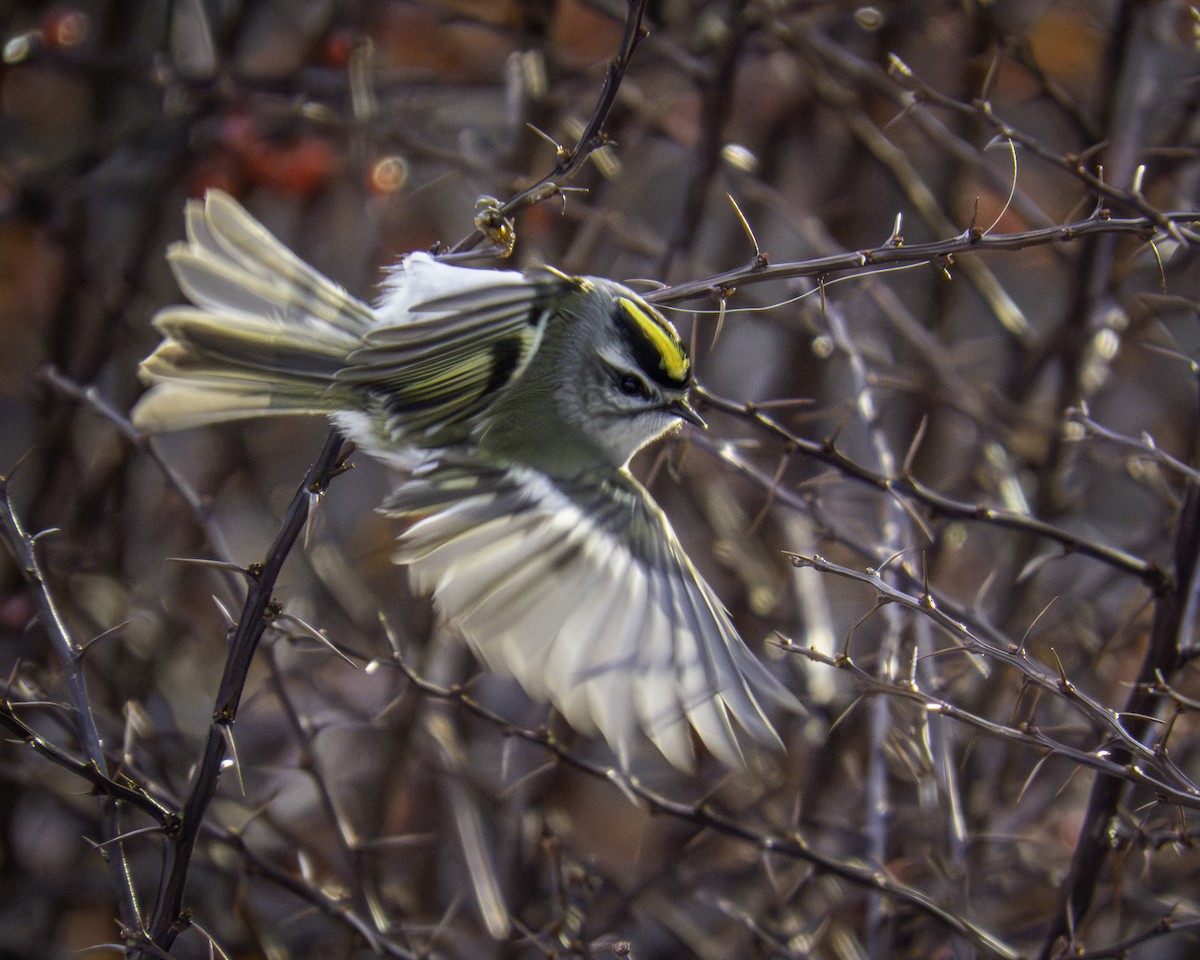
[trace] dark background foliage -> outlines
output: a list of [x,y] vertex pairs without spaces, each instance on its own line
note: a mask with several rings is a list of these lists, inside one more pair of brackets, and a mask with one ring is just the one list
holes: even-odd
[[[611,105],[602,104],[606,63],[620,49],[629,11],[619,0],[414,0],[96,3],[0,3],[0,459],[7,551],[0,551],[0,666],[7,681],[0,760],[0,944],[10,957],[56,957],[107,943],[96,955],[306,958],[387,956],[1189,957],[1200,935],[1197,547],[1197,191],[1200,172],[1200,16],[1183,2],[1069,0],[834,2],[663,0],[646,4],[645,27]],[[780,722],[788,749],[731,774],[707,758],[693,777],[677,775],[648,750],[629,778],[609,772],[610,753],[472,662],[388,559],[394,529],[373,511],[393,481],[364,457],[332,482],[284,567],[230,736],[210,724],[247,580],[235,571],[170,558],[262,563],[326,432],[322,423],[262,421],[147,440],[127,430],[138,362],[157,342],[148,319],[179,296],[161,254],[182,232],[182,202],[212,186],[229,190],[312,264],[363,297],[403,252],[471,238],[479,196],[507,201],[546,179],[569,190],[515,205],[515,261],[646,283],[692,341],[709,431],[679,434],[634,461],[752,644],[811,709]],[[228,754],[190,860],[175,815],[206,775],[196,770],[208,735]],[[180,915],[167,892],[186,877]],[[612,143],[585,136],[598,118]]]

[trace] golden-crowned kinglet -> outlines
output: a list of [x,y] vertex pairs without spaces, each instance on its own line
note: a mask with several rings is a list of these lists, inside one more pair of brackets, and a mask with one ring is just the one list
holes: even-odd
[[602,733],[626,767],[640,729],[680,769],[694,762],[690,726],[713,754],[731,766],[743,761],[732,720],[760,742],[780,743],[763,707],[767,701],[798,709],[795,698],[747,649],[715,594],[684,553],[665,515],[625,467],[635,451],[684,421],[704,425],[686,399],[692,378],[689,360],[672,325],[634,292],[612,281],[537,268],[524,273],[451,266],[420,252],[409,255],[391,272],[373,309],[301,262],[227,194],[213,192],[186,207],[188,241],[171,247],[168,258],[191,305],[167,308],[153,320],[165,339],[141,367],[151,387],[132,413],[139,429],[168,430],[275,414],[325,414],[362,449],[408,474],[382,509],[402,523],[397,558],[489,669],[515,677],[531,696],[551,701],[578,731]]

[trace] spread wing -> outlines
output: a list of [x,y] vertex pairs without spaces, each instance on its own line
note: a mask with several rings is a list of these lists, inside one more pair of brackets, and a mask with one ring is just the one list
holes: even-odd
[[423,253],[409,255],[390,272],[377,305],[368,307],[298,258],[230,196],[210,190],[204,202],[190,201],[186,209],[187,241],[173,245],[168,257],[182,289],[193,305],[163,310],[154,321],[166,339],[141,368],[145,378],[155,384],[135,411],[139,426],[149,429],[175,429],[260,415],[303,413],[367,413],[366,426],[355,438],[377,439],[381,424],[387,444],[417,443],[480,412],[525,367],[540,342],[555,274],[545,270],[529,274],[446,265]]
[[[389,293],[377,309],[383,319],[394,315],[400,322],[382,324],[369,331],[337,376],[338,383],[355,385],[373,395],[382,407],[388,433],[394,436],[437,430],[468,420],[485,409],[505,386],[522,373],[539,346],[548,315],[546,307],[548,286],[511,271],[483,271],[439,264],[422,254],[410,256],[389,282]],[[432,297],[411,303],[418,296]]]
[[734,722],[761,743],[780,744],[763,706],[768,700],[799,711],[801,705],[744,645],[717,597],[687,558],[667,520],[640,485],[625,473],[611,472],[562,482],[527,468],[503,468],[445,459],[418,472],[390,498],[384,510],[410,523],[400,540],[397,561],[409,564],[415,585],[431,592],[441,613],[462,632],[480,659],[493,671],[515,677],[532,697],[551,701],[577,730],[587,733],[600,730],[625,766],[640,729],[677,768],[689,769],[694,761],[690,728],[695,728],[707,748],[730,767],[743,765]]

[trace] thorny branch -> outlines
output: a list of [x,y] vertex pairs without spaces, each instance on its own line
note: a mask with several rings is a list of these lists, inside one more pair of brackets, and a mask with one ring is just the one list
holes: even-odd
[[609,767],[595,765],[576,756],[562,746],[547,729],[534,730],[516,726],[483,706],[461,688],[444,688],[425,680],[395,650],[393,661],[413,685],[425,695],[457,704],[472,714],[501,729],[503,733],[537,745],[549,751],[560,761],[592,778],[614,784],[630,799],[643,804],[652,812],[673,817],[739,840],[761,850],[768,860],[772,855],[804,862],[866,890],[881,894],[932,917],[987,955],[1016,960],[1019,954],[996,936],[941,906],[931,897],[894,879],[882,869],[839,860],[821,853],[795,831],[785,836],[755,830],[740,819],[726,815],[706,803],[695,804],[674,800],[645,786],[635,778]]
[[186,926],[183,908],[184,895],[192,855],[207,809],[215,794],[246,678],[259,640],[279,610],[271,593],[291,549],[305,525],[313,497],[321,495],[342,467],[344,442],[338,433],[331,431],[324,447],[295,494],[282,525],[264,561],[252,574],[243,610],[233,634],[215,704],[207,742],[180,815],[180,826],[164,857],[161,882],[154,911],[147,927],[148,940],[159,949],[167,950]]
[[1110,204],[1135,210],[1167,235],[1180,242],[1193,245],[1200,242],[1200,238],[1194,230],[1182,230],[1180,224],[1195,225],[1196,219],[1181,221],[1171,214],[1159,211],[1146,201],[1139,182],[1135,182],[1128,191],[1105,181],[1103,174],[1090,168],[1086,157],[1062,154],[999,118],[988,100],[976,100],[968,104],[940,93],[917,77],[899,58],[893,58],[891,75],[908,88],[919,100],[978,118],[993,128],[999,137],[1019,144],[1079,180],[1094,196],[1102,198]]
[[1066,415],[1084,428],[1086,434],[1097,437],[1120,448],[1130,451],[1138,457],[1164,467],[1180,475],[1193,483],[1200,483],[1200,472],[1157,446],[1151,436],[1146,432],[1136,439],[1117,432],[1094,420],[1085,406],[1080,408],[1068,410]]
[[886,476],[853,460],[841,452],[832,440],[816,441],[806,439],[787,429],[753,403],[741,403],[719,397],[702,386],[695,391],[703,401],[715,408],[743,419],[764,430],[785,444],[787,449],[796,451],[834,467],[845,477],[873,487],[885,494],[909,497],[935,511],[943,517],[987,523],[1017,530],[1056,542],[1066,549],[1098,560],[1139,578],[1156,591],[1163,589],[1169,582],[1167,575],[1155,564],[1119,549],[1080,536],[1035,517],[953,499],[933,491],[904,471],[895,476]]
[[360,915],[350,905],[306,879],[282,869],[261,855],[238,833],[207,822],[203,825],[203,832],[212,839],[237,853],[245,862],[249,873],[267,878],[279,888],[287,891],[321,912],[337,920],[360,937],[373,953],[399,960],[430,960],[438,955],[428,948],[414,950],[401,946],[393,937],[382,935],[371,920]]
[[739,268],[712,275],[705,279],[666,286],[645,295],[648,301],[674,304],[694,298],[727,298],[736,287],[771,281],[809,277],[822,279],[872,271],[885,266],[929,264],[944,268],[952,267],[955,257],[970,253],[1019,251],[1042,245],[1067,242],[1100,234],[1128,234],[1150,239],[1161,220],[1173,224],[1200,225],[1200,215],[1193,211],[1175,211],[1149,216],[1118,218],[1101,208],[1087,218],[1067,224],[1008,234],[983,231],[976,226],[953,238],[923,243],[906,244],[900,236],[874,248],[834,254],[822,258],[771,264],[764,253]]
[[704,214],[712,182],[717,172],[732,100],[737,68],[749,34],[746,11],[746,0],[729,0],[723,16],[729,28],[722,40],[711,72],[702,78],[701,90],[702,112],[707,119],[702,132],[703,141],[695,148],[693,168],[690,172],[679,220],[666,243],[666,253],[658,269],[659,276],[667,276],[673,257],[686,249],[694,240],[697,228]]
[[[604,128],[615,103],[622,80],[635,50],[645,34],[643,19],[648,0],[628,0],[626,20],[620,47],[607,66],[600,94],[592,113],[573,148],[558,147],[556,163],[552,171],[490,212],[491,227],[505,234],[511,231],[511,219],[521,211],[559,195],[563,185],[577,174],[592,153],[608,144],[609,140]],[[470,252],[492,232],[486,225],[457,242],[451,249],[451,255]]]
[[[1159,691],[1162,680],[1172,678],[1181,663],[1181,637],[1193,628],[1191,619],[1195,614],[1193,601],[1200,578],[1200,485],[1193,482],[1189,486],[1176,531],[1174,550],[1175,582],[1172,590],[1157,600],[1145,655],[1124,710],[1130,733],[1114,752],[1113,760],[1137,771],[1138,763],[1129,763],[1130,756],[1145,741],[1162,702]],[[1063,903],[1047,935],[1041,955],[1045,959],[1053,955],[1060,937],[1072,937],[1074,921],[1089,912],[1110,848],[1105,836],[1125,789],[1125,779],[1102,773],[1093,783],[1085,818],[1064,888]],[[1167,760],[1165,742],[1149,748],[1153,756]]]
[[225,560],[231,560],[232,554],[219,527],[212,522],[211,512],[202,499],[173,466],[163,458],[154,442],[146,435],[138,431],[131,421],[102,397],[96,387],[84,387],[53,365],[47,365],[39,373],[50,387],[64,396],[89,406],[100,416],[114,425],[128,443],[150,458],[172,489],[185,503],[203,530],[215,554]]
[[[1103,745],[1092,751],[1079,750],[1049,737],[1030,723],[1022,731],[994,724],[921,691],[912,681],[906,686],[876,683],[873,688],[918,700],[929,710],[963,721],[989,732],[1012,736],[1115,777],[1149,787],[1167,800],[1200,811],[1200,789],[1160,750],[1139,740],[1144,714],[1115,713],[1078,689],[1069,679],[1036,663],[1019,644],[1003,648],[975,633],[940,608],[931,596],[912,596],[886,582],[877,572],[855,570],[819,557],[792,556],[793,564],[837,575],[869,586],[877,593],[879,605],[895,603],[931,619],[967,655],[983,655],[1018,670],[1027,683],[1062,697],[1085,719],[1091,729],[1104,734]],[[856,674],[861,679],[868,675],[856,667],[848,652],[834,658],[789,642],[783,648]],[[1158,699],[1154,687],[1146,689]]]
[[150,795],[140,784],[126,778],[121,782],[104,773],[92,763],[84,762],[39,734],[17,714],[17,708],[32,705],[23,701],[6,699],[0,707],[0,723],[41,755],[89,783],[98,791],[114,800],[125,802],[150,816],[168,833],[175,829],[177,822],[170,809]]
[[[12,503],[10,492],[10,475],[0,475],[0,536],[4,539],[33,595],[38,611],[38,622],[49,638],[54,652],[62,668],[69,692],[71,714],[76,735],[92,772],[88,777],[102,783],[111,780],[102,738],[93,711],[84,671],[85,646],[75,640],[56,602],[38,557],[37,548],[38,536],[27,533]],[[130,928],[141,928],[142,920],[120,837],[121,833],[120,808],[117,802],[120,792],[107,792],[102,805],[103,840],[114,841],[115,851],[105,852],[105,859],[119,897],[123,923]],[[5,712],[9,714],[8,725],[19,722],[6,702]],[[41,752],[58,757],[48,746]],[[22,730],[21,737],[29,736]]]
[[[76,758],[40,735],[17,715],[16,708],[34,705],[25,702],[8,700],[0,708],[0,723],[41,755],[90,784],[101,793],[138,809],[157,822],[159,830],[169,839],[179,828],[179,817],[171,810],[175,799],[156,796],[129,775],[125,775],[120,782],[102,774],[92,765]],[[352,908],[310,882],[287,871],[259,855],[240,833],[205,820],[201,830],[211,839],[233,850],[244,860],[251,874],[261,876],[346,925],[364,940],[373,952],[402,960],[412,960],[417,955],[377,932],[369,922],[356,914]],[[153,945],[145,944],[148,949],[154,950]]]

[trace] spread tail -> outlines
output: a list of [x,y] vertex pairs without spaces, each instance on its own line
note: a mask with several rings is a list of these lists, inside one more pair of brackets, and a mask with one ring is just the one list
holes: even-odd
[[157,315],[153,322],[165,339],[141,367],[141,377],[152,386],[133,409],[133,421],[139,429],[155,431],[183,429],[232,420],[276,414],[322,414],[358,407],[353,391],[334,378],[373,323],[371,309],[300,260],[228,195],[211,190],[203,202],[189,201],[186,212],[187,240],[172,247],[167,256],[180,286],[194,306],[170,307]]

